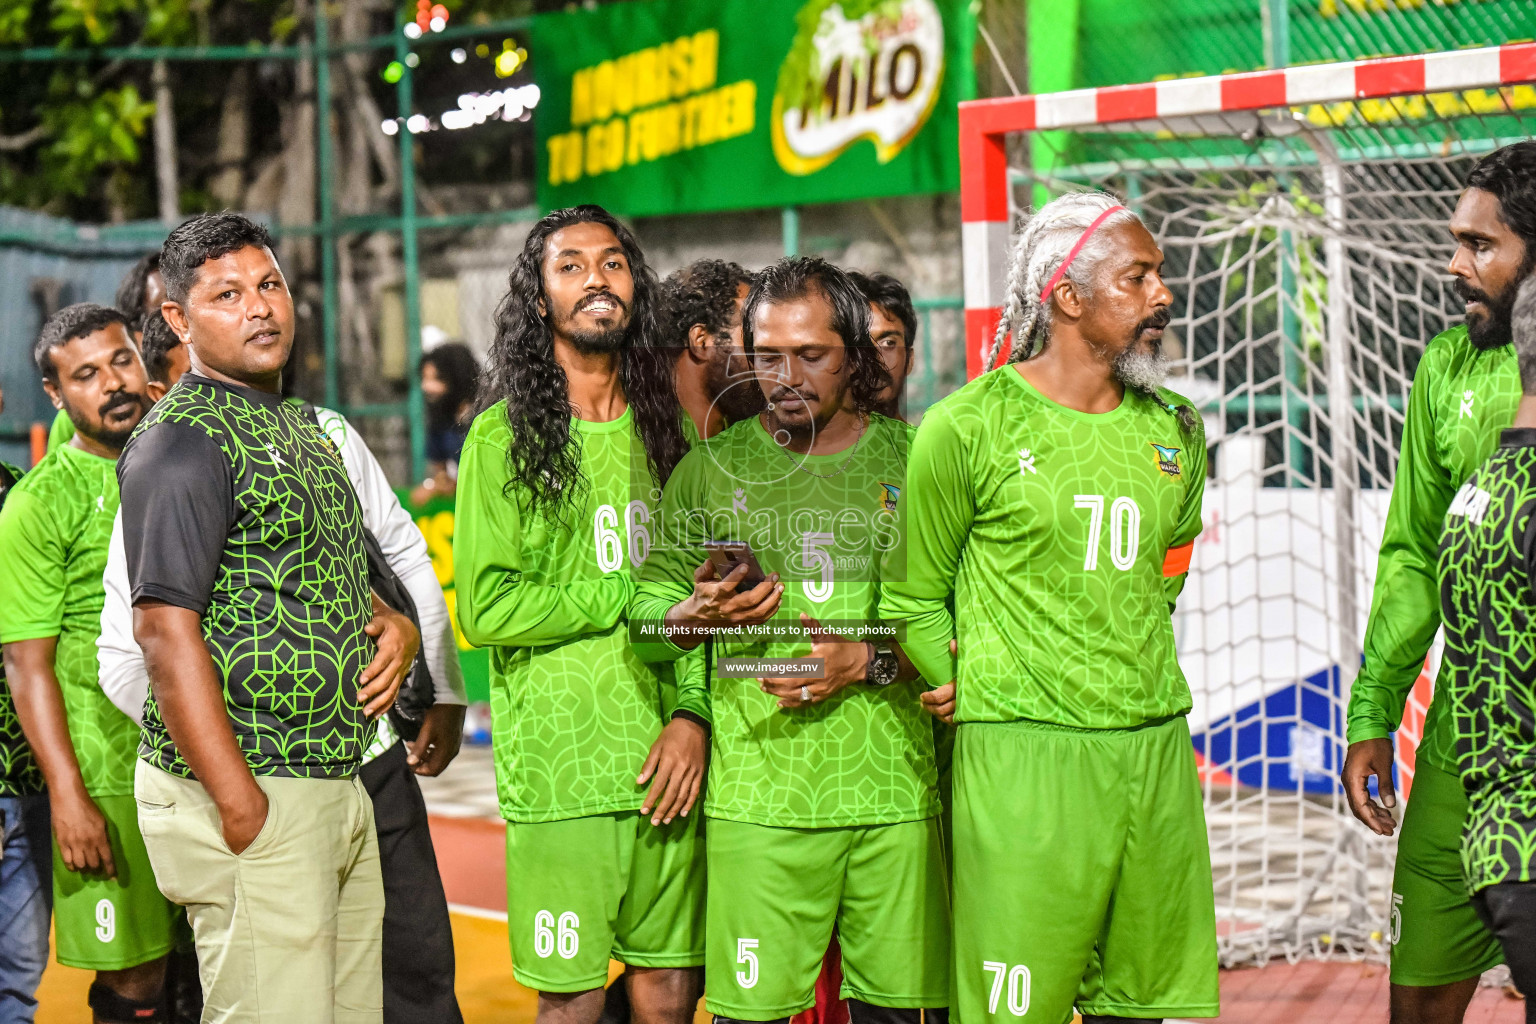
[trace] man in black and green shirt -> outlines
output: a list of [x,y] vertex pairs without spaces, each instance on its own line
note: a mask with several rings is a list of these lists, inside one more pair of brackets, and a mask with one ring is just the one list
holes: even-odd
[[[1515,984],[1523,993],[1536,993],[1536,278],[1521,285],[1511,321],[1523,392],[1512,428],[1502,431],[1498,448],[1458,490],[1447,512],[1438,563],[1439,586],[1446,641],[1438,700],[1446,701],[1454,728],[1456,768],[1467,796],[1468,812],[1461,843],[1464,882],[1478,916],[1500,942]],[[1536,1008],[1528,1005],[1527,1020],[1536,1020]]]
[[381,1021],[381,937],[383,897],[371,804],[357,773],[375,718],[388,708],[418,645],[413,627],[371,594],[359,505],[340,455],[309,415],[280,397],[280,381],[293,341],[294,305],[264,229],[234,214],[195,217],[172,232],[162,250],[167,322],[191,349],[192,369],[156,405],[126,448],[118,473],[136,637],[151,677],[135,783],[139,819],[161,891],[187,908],[197,936],[207,1019]]

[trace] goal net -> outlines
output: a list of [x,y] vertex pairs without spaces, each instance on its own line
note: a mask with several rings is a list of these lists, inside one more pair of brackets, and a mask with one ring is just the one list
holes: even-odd
[[[1175,369],[1168,385],[1195,401],[1207,426],[1211,469],[1203,509],[1205,526],[1175,619],[1180,657],[1195,698],[1190,723],[1205,791],[1222,963],[1260,962],[1273,957],[1384,957],[1392,924],[1390,884],[1394,845],[1353,821],[1337,779],[1345,749],[1345,708],[1361,659],[1361,642],[1412,375],[1428,341],[1462,316],[1445,269],[1452,251],[1447,224],[1467,173],[1482,154],[1536,133],[1536,44],[981,101],[961,106],[967,367],[979,373],[1001,305],[1008,243],[1019,212],[1069,190],[1108,188],[1142,216],[1164,250],[1175,318],[1163,343]],[[1400,792],[1410,793],[1413,747],[1432,683],[1426,669],[1397,738]]]

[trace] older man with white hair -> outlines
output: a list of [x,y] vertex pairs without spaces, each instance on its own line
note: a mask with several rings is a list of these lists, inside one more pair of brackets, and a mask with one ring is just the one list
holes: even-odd
[[1217,1016],[1218,994],[1213,895],[1201,796],[1185,720],[1192,698],[1176,657],[1170,612],[1188,571],[1192,542],[1199,532],[1207,453],[1201,423],[1187,400],[1164,389],[1161,344],[1172,298],[1159,275],[1164,256],[1140,219],[1106,192],[1064,195],[1036,212],[1015,242],[998,345],[1011,334],[1012,362],[975,380],[925,413],[914,442],[898,510],[907,544],[905,575],[883,574],[881,616],[906,625],[904,648],[933,689],[922,697],[934,715],[959,724],[954,762],[954,1015],[968,1024],[1008,1020],[1061,1024],[1077,1006],[1085,1022]]

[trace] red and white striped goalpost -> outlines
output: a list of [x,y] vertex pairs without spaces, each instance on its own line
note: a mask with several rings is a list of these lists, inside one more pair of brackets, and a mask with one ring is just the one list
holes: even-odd
[[1003,302],[1003,284],[1011,231],[1006,136],[1011,133],[1084,128],[1091,126],[1333,103],[1418,94],[1492,88],[1536,82],[1536,42],[1373,60],[1342,62],[1249,73],[1177,79],[1148,83],[962,102],[959,111],[962,234],[967,376],[972,379],[981,372],[984,351],[994,334]]

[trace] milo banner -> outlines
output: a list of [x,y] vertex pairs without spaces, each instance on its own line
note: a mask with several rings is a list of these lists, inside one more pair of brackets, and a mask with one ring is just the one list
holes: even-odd
[[952,190],[958,188],[957,104],[974,93],[972,58],[974,23],[968,0],[641,0],[536,17],[532,64],[541,95],[535,120],[540,156],[538,201],[545,209],[595,201],[622,215],[637,216],[827,202]]

